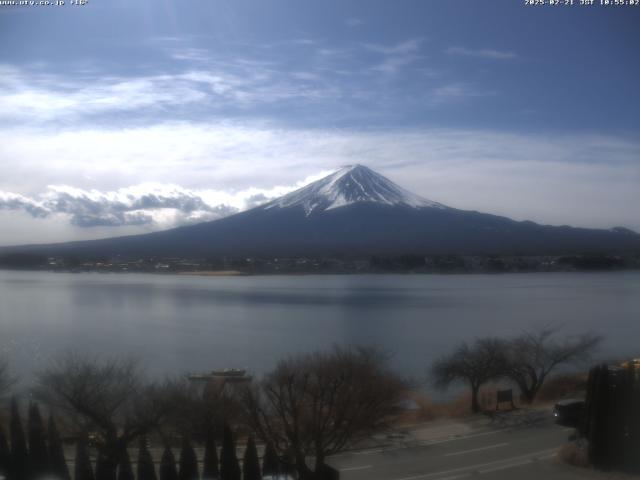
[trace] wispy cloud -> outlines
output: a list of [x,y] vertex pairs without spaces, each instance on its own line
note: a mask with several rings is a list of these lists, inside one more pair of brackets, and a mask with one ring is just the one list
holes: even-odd
[[365,48],[378,53],[387,55],[406,54],[414,53],[419,50],[423,40],[419,38],[415,38],[391,45],[386,45],[366,43],[364,44]]
[[474,97],[480,97],[494,95],[497,93],[490,91],[481,90],[471,84],[462,82],[457,82],[441,86],[440,86],[432,90],[430,98],[434,104],[438,104],[448,102],[455,102]]
[[415,62],[421,58],[419,54],[420,49],[423,39],[415,38],[393,45],[367,44],[362,45],[369,51],[382,55],[382,61],[372,67],[372,71],[380,72],[389,75],[394,75],[407,66]]
[[463,47],[450,47],[445,50],[445,53],[452,55],[456,55],[491,59],[500,60],[509,60],[518,58],[518,55],[513,52],[490,49],[471,49]]
[[169,55],[171,59],[190,62],[205,62],[211,60],[211,56],[210,52],[204,49],[191,47],[181,47],[179,48],[173,48],[169,49]]
[[345,20],[345,24],[349,27],[353,28],[358,27],[364,24],[364,22],[362,19],[355,17],[350,17]]
[[226,109],[240,109],[292,101],[316,101],[329,98],[335,98],[341,94],[339,89],[321,85],[302,85],[294,79],[284,74],[274,75],[274,70],[263,64],[249,60],[236,59],[233,65],[213,65],[207,68],[188,69],[180,72],[132,77],[80,77],[72,80],[66,76],[39,72],[7,65],[0,65],[0,75],[4,80],[3,89],[0,93],[0,118],[7,120],[43,121],[84,116],[113,114],[119,112],[134,112],[139,116],[148,113],[163,113],[170,109],[177,113],[183,108],[220,112]]

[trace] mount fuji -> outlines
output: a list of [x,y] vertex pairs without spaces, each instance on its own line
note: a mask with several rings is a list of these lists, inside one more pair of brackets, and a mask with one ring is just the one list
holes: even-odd
[[357,203],[372,203],[420,208],[424,207],[447,208],[443,205],[420,197],[400,187],[386,178],[376,173],[367,167],[361,165],[345,166],[332,174],[271,202],[263,206],[264,209],[302,207],[308,216],[314,213],[325,211]]
[[257,207],[219,220],[148,234],[89,241],[12,248],[2,250],[35,252],[62,255],[146,257],[271,256],[408,254],[549,254],[640,251],[640,234],[620,227],[609,230],[540,225],[530,221],[517,221],[504,217],[472,211],[459,210],[415,195],[365,166],[355,165],[343,168],[328,176],[295,191]]

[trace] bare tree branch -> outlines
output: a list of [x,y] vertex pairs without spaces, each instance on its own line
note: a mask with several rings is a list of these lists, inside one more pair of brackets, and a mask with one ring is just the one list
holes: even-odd
[[143,381],[137,362],[132,359],[104,359],[76,353],[70,353],[53,361],[52,365],[38,374],[38,383],[34,392],[39,399],[55,409],[66,413],[76,424],[82,433],[93,432],[97,434],[98,446],[108,465],[114,469],[118,461],[129,443],[138,436],[143,435],[163,421],[171,406],[167,399],[164,385],[150,384]]
[[431,366],[431,377],[435,386],[442,389],[446,389],[453,383],[457,381],[465,382],[470,386],[472,395],[472,402],[471,406],[472,412],[476,413],[480,411],[480,406],[478,400],[478,395],[480,387],[487,382],[502,376],[506,365],[506,342],[502,339],[491,337],[477,339],[472,345],[465,343],[458,346],[452,353],[437,360]]
[[[304,479],[322,466],[326,458],[341,451],[387,426],[390,416],[398,412],[407,391],[407,384],[389,370],[386,365],[387,357],[375,349],[344,349],[335,347],[332,351],[315,353],[292,357],[282,361],[260,384],[246,389],[242,396],[247,422],[264,441],[271,443],[283,457],[288,451],[293,454],[298,472]],[[305,463],[309,457],[316,459],[313,470]]]
[[597,348],[602,340],[601,336],[590,333],[572,337],[557,338],[559,329],[547,326],[540,329],[526,332],[510,341],[508,351],[508,359],[506,375],[518,385],[521,391],[522,400],[529,403],[533,401],[549,374],[559,366],[578,363],[587,360]]

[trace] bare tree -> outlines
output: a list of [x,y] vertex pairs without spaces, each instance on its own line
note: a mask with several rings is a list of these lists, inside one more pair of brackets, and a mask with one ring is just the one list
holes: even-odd
[[36,396],[56,410],[66,412],[83,433],[91,432],[97,434],[97,445],[107,469],[114,471],[128,444],[137,437],[146,433],[161,422],[166,415],[169,405],[162,385],[148,384],[143,381],[136,360],[107,359],[103,360],[90,356],[73,353],[60,358],[47,369],[38,374],[38,385],[35,390]]
[[[407,384],[388,369],[386,356],[376,349],[336,348],[328,352],[307,354],[288,358],[280,362],[273,372],[265,376],[261,383],[245,390],[243,398],[249,425],[268,444],[273,445],[281,457],[291,454],[293,464],[301,479],[316,478],[316,472],[323,467],[327,457],[341,451],[385,427],[391,415],[397,413],[407,391]],[[313,470],[305,461],[310,457],[314,459]]]
[[212,432],[216,433],[220,436],[224,422],[236,423],[242,415],[242,406],[239,401],[238,396],[233,393],[233,389],[225,388],[224,382],[212,381],[202,389],[196,386],[186,378],[181,378],[167,381],[165,388],[167,399],[171,401],[172,407],[167,420],[164,425],[166,434],[175,433],[188,437],[196,441],[204,442]]
[[435,361],[431,368],[431,376],[436,387],[446,389],[453,383],[458,381],[467,382],[471,389],[471,411],[477,414],[480,410],[478,395],[480,387],[488,381],[499,378],[503,374],[506,360],[506,350],[505,341],[497,338],[488,337],[479,339],[472,344],[462,343],[450,354]]
[[532,403],[548,375],[558,366],[587,360],[601,342],[603,337],[588,333],[573,337],[557,338],[558,328],[545,327],[538,330],[526,332],[510,341],[508,345],[508,360],[505,373],[507,377],[517,384],[521,392],[521,398],[524,403]]

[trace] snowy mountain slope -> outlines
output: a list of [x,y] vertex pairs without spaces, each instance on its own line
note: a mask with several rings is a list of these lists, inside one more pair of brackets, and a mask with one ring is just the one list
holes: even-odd
[[420,197],[407,191],[366,167],[357,165],[347,167],[300,189],[256,208],[217,220],[149,234],[70,243],[0,248],[0,252],[41,252],[49,255],[118,256],[137,258],[155,256],[192,258],[256,256],[312,256],[394,254],[569,254],[593,252],[640,252],[640,235],[627,229],[619,228],[611,230],[548,226],[479,212],[455,209]]
[[375,203],[387,205],[402,205],[417,208],[439,208],[443,209],[447,207],[439,203],[425,199],[406,190],[381,175],[362,165],[351,165],[342,168],[330,175],[264,205],[260,209],[302,207],[307,216],[317,213],[357,203]]

